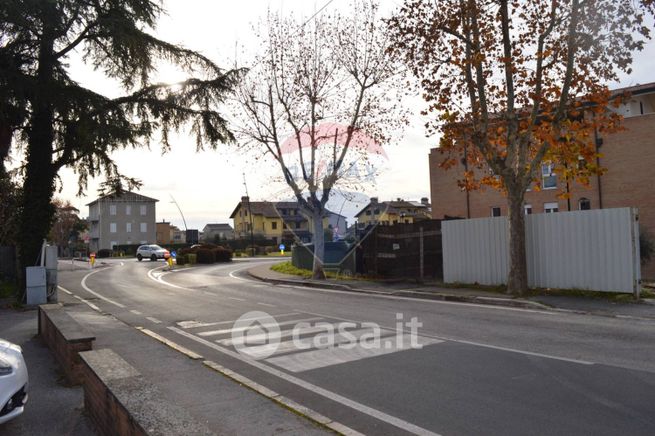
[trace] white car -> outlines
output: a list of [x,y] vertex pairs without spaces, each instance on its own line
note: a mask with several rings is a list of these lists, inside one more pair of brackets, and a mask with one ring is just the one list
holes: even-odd
[[142,261],[144,258],[153,261],[160,259],[165,259],[169,255],[169,251],[157,245],[142,245],[138,247],[136,254],[138,261]]
[[0,339],[0,425],[23,413],[28,397],[27,393],[28,379],[28,371],[22,353],[21,347],[5,340]]

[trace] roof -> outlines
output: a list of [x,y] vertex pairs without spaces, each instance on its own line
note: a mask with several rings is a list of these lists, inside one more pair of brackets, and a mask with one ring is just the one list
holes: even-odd
[[85,205],[89,206],[104,200],[112,200],[120,202],[158,202],[159,200],[136,193],[129,191],[125,191],[119,196],[115,194],[110,194],[100,197]]
[[634,95],[644,94],[650,92],[655,92],[655,81],[650,83],[642,84],[620,88],[614,89],[611,90],[612,94],[620,94],[618,93],[628,92]]
[[227,223],[209,223],[211,224],[206,224],[204,228],[203,227],[203,231],[221,231],[221,230],[225,231],[227,230],[232,231],[233,229],[231,225]]
[[[282,209],[293,209],[300,210],[301,208],[297,201],[282,201],[278,202],[258,201],[249,201],[249,206],[250,210],[253,215],[263,215],[268,218],[283,218],[287,220],[291,218],[288,215],[282,214],[277,210]],[[239,209],[245,202],[241,200],[230,215],[231,220],[235,217]],[[326,216],[330,214],[339,215],[329,210],[325,209]]]
[[[428,210],[430,209],[430,205],[414,201],[397,200],[393,201],[389,201],[372,203],[371,202],[356,214],[355,217],[359,217],[361,215],[373,205],[377,205],[383,208],[385,212],[390,213],[398,213],[400,209],[416,208]],[[411,213],[408,215],[412,215]]]

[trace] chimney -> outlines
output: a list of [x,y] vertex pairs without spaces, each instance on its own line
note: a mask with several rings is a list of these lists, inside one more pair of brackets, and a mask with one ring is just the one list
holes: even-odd
[[375,204],[379,203],[378,202],[378,197],[371,197],[370,199],[370,203]]
[[241,198],[241,202],[249,202],[249,197],[247,196],[242,196]]
[[399,202],[403,201],[403,199],[399,197],[397,199],[398,203]]
[[426,197],[422,197],[421,200],[421,204],[425,205],[429,204],[429,199]]

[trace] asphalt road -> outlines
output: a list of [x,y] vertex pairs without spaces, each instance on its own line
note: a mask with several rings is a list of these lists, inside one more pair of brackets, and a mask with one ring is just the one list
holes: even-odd
[[[111,261],[111,266],[93,270],[59,271],[59,282],[67,290],[132,326],[144,326],[163,336],[355,430],[367,434],[460,434],[511,435],[614,434],[655,435],[655,322],[638,320],[358,294],[287,286],[274,286],[248,279],[244,272],[257,261],[238,261],[224,265],[195,267],[166,273],[163,262]],[[246,340],[262,349],[261,330],[233,329],[233,322],[252,310],[269,313],[279,324],[281,343],[272,355],[257,361],[239,352],[239,332],[252,333]],[[342,346],[322,347],[326,325],[338,326],[345,321],[356,340],[348,342],[348,336],[336,334],[336,342]],[[376,331],[364,323],[378,323],[382,337],[378,348],[365,346],[362,335]],[[395,326],[415,318],[422,323],[415,340],[422,348],[411,348],[411,328],[404,323],[399,334]],[[299,323],[300,338],[312,348],[300,350],[293,346],[291,329]]]

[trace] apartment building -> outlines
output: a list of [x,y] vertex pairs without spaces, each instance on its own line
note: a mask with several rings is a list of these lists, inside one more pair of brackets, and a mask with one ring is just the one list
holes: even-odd
[[[624,118],[624,131],[611,134],[597,134],[596,144],[600,153],[599,164],[608,170],[603,176],[592,178],[588,187],[575,183],[567,184],[558,178],[552,165],[544,163],[541,168],[539,191],[533,189],[526,192],[524,208],[526,214],[606,208],[627,207],[638,207],[641,226],[655,237],[655,197],[652,186],[651,173],[655,165],[655,83],[614,90],[618,92],[629,91],[632,96],[630,100],[616,109]],[[445,159],[439,148],[433,148],[429,156],[429,165],[431,189],[432,215],[435,219],[447,216],[470,218],[507,215],[507,202],[503,194],[491,188],[467,192],[457,187],[457,180],[463,178],[464,167],[461,163],[446,171],[438,165]],[[642,277],[655,279],[655,261],[642,267]],[[569,192],[569,199],[557,198],[561,192]]]
[[377,197],[372,197],[368,205],[363,208],[356,216],[358,227],[363,228],[369,225],[392,225],[402,223],[407,224],[422,220],[431,218],[431,206],[427,197],[423,197],[420,201],[408,201],[398,198],[394,201],[386,201],[380,202]]
[[89,209],[90,237],[89,247],[92,252],[102,249],[111,249],[118,245],[156,243],[156,204],[158,200],[132,192],[125,192],[121,195],[107,195],[99,198],[88,204]]
[[[248,196],[243,196],[230,216],[234,221],[234,234],[237,239],[249,238],[252,230],[253,235],[273,240],[277,243],[290,240],[298,240],[302,242],[312,242],[313,221],[309,218],[302,214],[301,208],[297,202],[284,202],[250,201]],[[323,220],[323,229],[330,229],[329,219],[327,215]],[[328,215],[332,213],[328,211]]]

